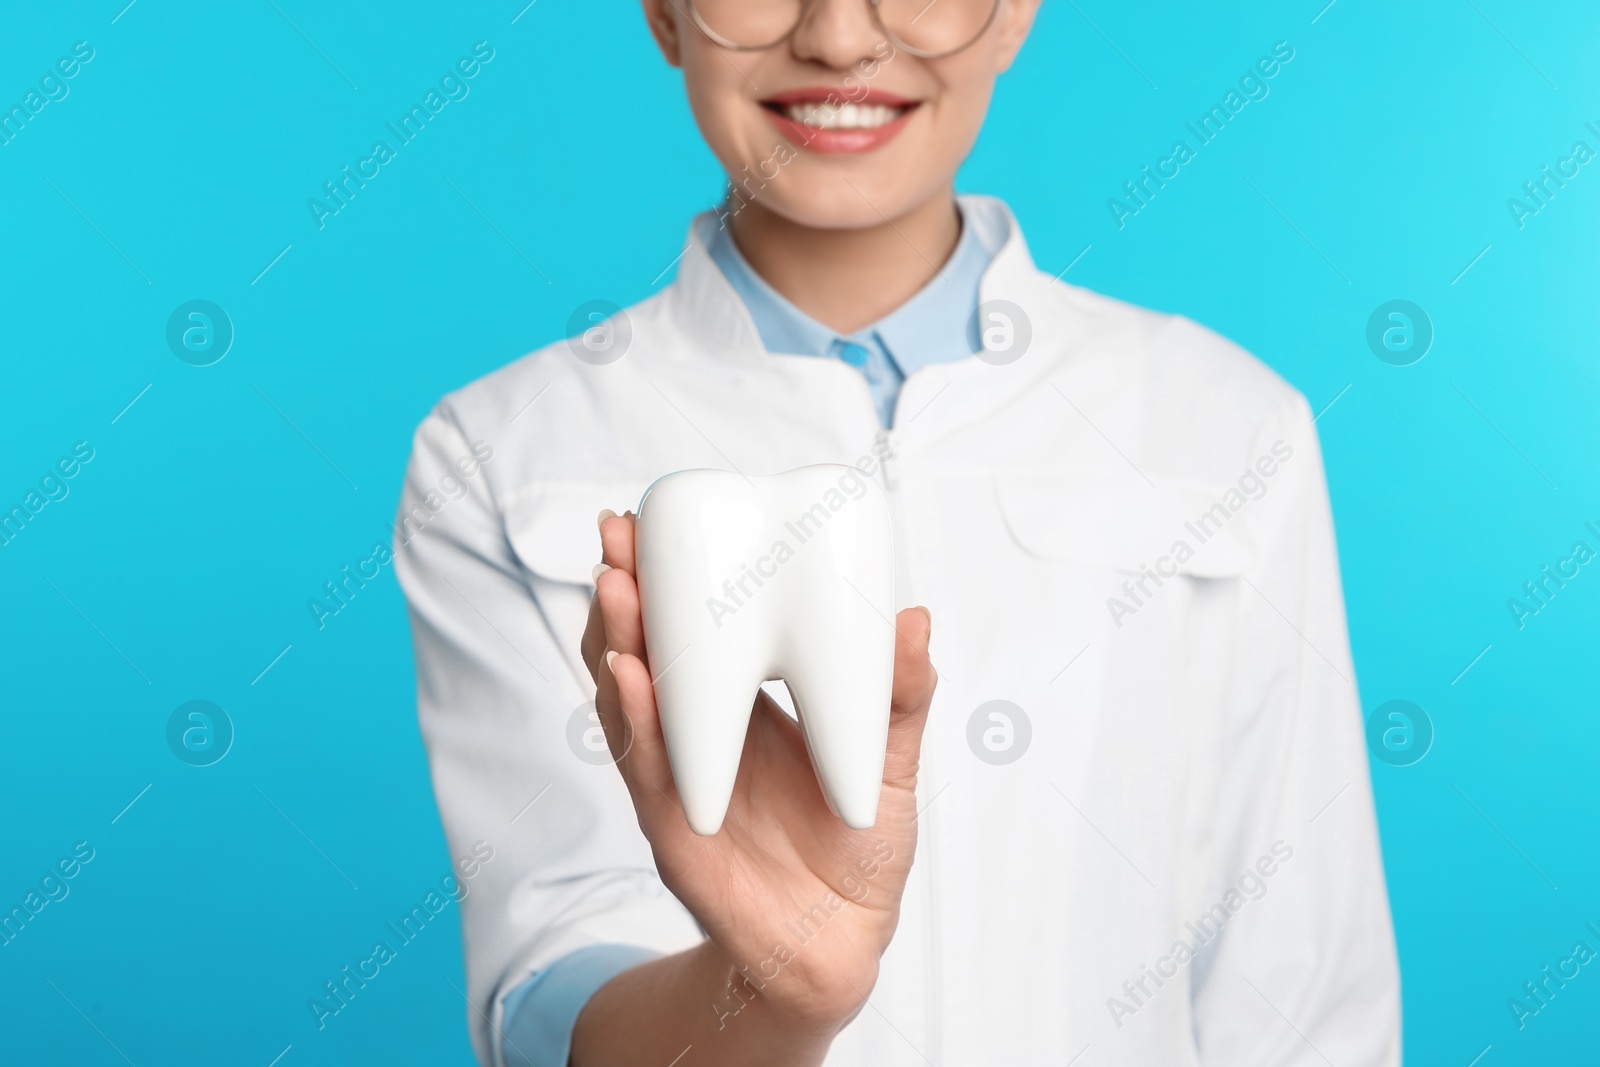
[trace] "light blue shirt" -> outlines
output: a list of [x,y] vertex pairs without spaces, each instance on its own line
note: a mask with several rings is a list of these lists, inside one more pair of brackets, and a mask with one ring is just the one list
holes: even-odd
[[[891,427],[900,387],[911,373],[932,363],[967,358],[981,349],[977,328],[980,282],[993,254],[964,219],[957,247],[935,277],[905,303],[875,324],[844,336],[806,315],[759,276],[743,257],[725,226],[715,230],[707,249],[751,315],[764,347],[770,352],[839,359],[859,370],[867,380],[881,425]],[[652,950],[633,945],[601,944],[574,951],[531,975],[505,997],[501,1045],[504,1058],[509,1067],[567,1067],[571,1038],[578,1017],[589,998],[618,974],[660,955]]]
[[861,371],[870,387],[882,426],[892,426],[895,402],[905,378],[925,365],[969,357],[981,349],[976,320],[980,281],[993,255],[964,220],[957,246],[936,275],[904,304],[873,325],[844,336],[803,313],[755,272],[739,251],[725,225],[715,231],[707,250],[748,310],[768,352],[838,358]]

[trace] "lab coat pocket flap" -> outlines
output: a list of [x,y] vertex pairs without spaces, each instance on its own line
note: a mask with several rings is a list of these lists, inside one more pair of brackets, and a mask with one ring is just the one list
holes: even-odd
[[1051,562],[1136,573],[1148,568],[1200,578],[1227,578],[1241,574],[1255,562],[1256,548],[1249,529],[1248,502],[1236,509],[1226,488],[1191,482],[1157,482],[1153,488],[1130,470],[1126,479],[1058,472],[1046,472],[1005,476],[996,481],[1000,509],[1013,540],[1028,553]]
[[543,482],[515,498],[506,508],[506,534],[514,552],[528,570],[542,578],[579,585],[592,585],[592,570],[602,557],[596,517],[606,507],[618,512],[637,507],[643,485],[596,482]]

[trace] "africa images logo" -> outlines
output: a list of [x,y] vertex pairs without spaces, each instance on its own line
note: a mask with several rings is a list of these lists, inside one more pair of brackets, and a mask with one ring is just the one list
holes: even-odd
[[394,138],[394,145],[383,139],[375,141],[368,156],[359,160],[353,170],[349,164],[343,164],[339,178],[323,182],[325,199],[309,198],[306,203],[318,230],[324,229],[327,219],[340,213],[371,180],[377,178],[383,167],[398,157],[399,149],[409,145],[449,103],[465,100],[471,91],[469,83],[495,56],[495,49],[484,40],[473,45],[472,55],[462,57],[438,79],[437,88],[429,88],[419,103],[415,103],[395,122],[385,122],[385,127]]
[[1107,200],[1107,208],[1118,230],[1125,229],[1127,220],[1144,210],[1166,184],[1180,175],[1183,167],[1197,158],[1199,150],[1210,144],[1249,103],[1266,99],[1270,92],[1269,82],[1295,57],[1295,49],[1286,41],[1274,42],[1271,56],[1261,56],[1237,81],[1237,89],[1230,88],[1219,103],[1214,104],[1195,121],[1185,122],[1185,128],[1194,140],[1193,148],[1185,138],[1176,140],[1167,156],[1158,160],[1153,167],[1148,164],[1142,166],[1138,177],[1123,183],[1123,198],[1112,197]]

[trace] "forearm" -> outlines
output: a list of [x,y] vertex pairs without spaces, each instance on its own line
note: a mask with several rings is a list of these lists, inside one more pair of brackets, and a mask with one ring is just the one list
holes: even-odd
[[584,1007],[573,1033],[570,1067],[612,1067],[619,1064],[650,1063],[671,1064],[692,1045],[695,1065],[746,1065],[757,1063],[770,1067],[812,1067],[822,1062],[835,1035],[847,1020],[815,1021],[783,1017],[714,943],[707,941],[692,949],[646,963],[626,971],[601,988]]

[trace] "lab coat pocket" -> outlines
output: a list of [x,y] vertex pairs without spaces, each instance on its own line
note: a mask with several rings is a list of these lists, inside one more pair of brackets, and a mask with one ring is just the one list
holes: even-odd
[[1165,577],[1224,578],[1239,576],[1253,563],[1257,552],[1247,513],[1250,500],[1231,488],[1191,482],[1163,482],[1152,487],[1130,469],[1126,478],[1046,471],[1001,477],[996,484],[999,507],[1011,539],[1027,554],[1042,561],[1076,567],[1139,574],[1150,568]]
[[587,669],[582,665],[580,648],[594,586],[593,568],[602,560],[597,515],[605,507],[619,512],[636,507],[644,485],[577,481],[541,483],[512,498],[505,505],[505,531],[512,550],[529,576],[528,584],[545,622],[564,653],[581,688],[589,688]]
[[643,487],[630,484],[601,482],[544,482],[515,497],[505,508],[506,534],[513,550],[526,569],[542,580],[572,585],[593,586],[592,570],[601,560],[601,548],[597,524],[598,513],[606,507],[619,512],[636,507]]
[[[1057,672],[1027,696],[1041,709],[1053,706],[1061,724],[1059,740],[1050,747],[1052,780],[1085,786],[1097,757],[1112,766],[1183,766],[1210,733],[1210,710],[1225,703],[1230,664],[1236,662],[1239,606],[1250,595],[1243,579],[1257,555],[1251,508],[1261,505],[1223,486],[1164,481],[1152,486],[1131,470],[1105,476],[1047,471],[998,480],[999,511],[1019,563],[1018,581],[1034,604],[1032,642]],[[1137,809],[1145,801],[1129,799],[1128,808]]]

